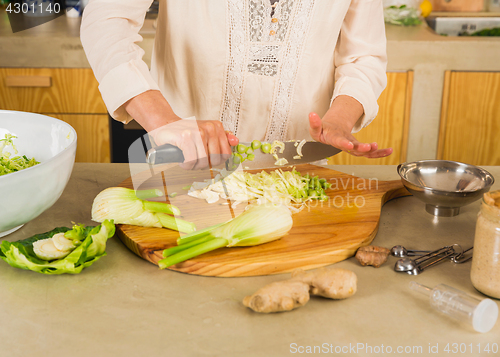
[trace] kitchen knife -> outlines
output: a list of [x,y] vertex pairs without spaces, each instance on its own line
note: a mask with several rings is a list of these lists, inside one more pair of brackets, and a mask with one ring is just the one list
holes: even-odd
[[[277,147],[275,151],[279,159],[283,158],[287,160],[286,165],[276,165],[276,158],[271,154],[262,152],[261,149],[254,150],[253,153],[255,157],[253,161],[246,160],[241,164],[245,168],[253,169],[260,168],[271,168],[284,166],[304,164],[324,159],[335,155],[342,151],[336,147],[318,142],[312,141],[308,141],[302,146],[301,151],[302,156],[300,158],[293,158],[298,156],[296,141],[288,141],[283,143],[285,147],[282,154],[281,152],[281,148]],[[250,143],[241,143],[246,146],[250,146]],[[236,152],[236,147],[234,147],[232,152]],[[241,156],[245,157],[246,153]]]
[[[308,141],[301,148],[302,157],[299,159],[294,157],[298,156],[296,141],[283,142],[285,147],[282,154],[279,146],[275,151],[279,158],[284,158],[289,162],[285,165],[296,165],[308,163],[330,157],[339,153],[341,150],[332,146],[318,142]],[[146,156],[146,161],[150,164],[158,164],[180,162],[184,162],[184,157],[181,150],[177,147],[169,144],[165,144],[149,150]],[[260,148],[253,151],[254,157],[254,161],[246,160],[242,163],[242,167],[251,169],[280,167],[284,165],[276,165],[276,158],[271,154],[262,152]],[[250,147],[251,143],[242,142],[243,145]],[[233,147],[233,152],[237,152],[235,147]],[[243,157],[247,156],[243,153]]]

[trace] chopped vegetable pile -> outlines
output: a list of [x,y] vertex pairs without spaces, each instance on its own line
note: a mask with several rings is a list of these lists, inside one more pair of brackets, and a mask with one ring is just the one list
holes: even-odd
[[11,153],[3,150],[8,146],[11,146],[14,151],[15,155],[19,154],[12,140],[18,137],[9,134],[5,134],[5,138],[0,140],[0,176],[4,175],[34,166],[35,165],[40,163],[33,158],[29,159],[24,154],[23,156],[15,156],[11,158]]
[[[277,155],[283,153],[285,149],[285,143],[281,141],[276,140],[272,143],[262,143],[258,140],[254,140],[249,146],[242,144],[237,145],[233,154],[233,169],[237,167],[235,166],[247,160],[252,161],[255,159],[255,151],[260,149],[262,153],[272,155],[276,161],[275,161],[274,165],[281,166],[288,164],[288,160],[285,158],[281,158]],[[297,155],[293,156],[293,159],[297,160],[302,158],[302,148],[307,141],[305,140],[288,140],[291,142],[295,142],[294,145],[297,149]]]
[[166,258],[159,261],[159,267],[163,269],[216,249],[225,247],[242,246],[253,246],[266,243],[278,239],[287,234],[292,227],[293,223],[291,216],[291,212],[284,206],[267,205],[265,206],[251,206],[245,211],[235,218],[223,224],[219,224],[181,237],[177,240],[178,246],[164,250],[163,255]]
[[76,274],[81,272],[83,268],[90,266],[97,260],[105,255],[106,241],[114,235],[115,227],[112,221],[105,220],[101,225],[95,227],[80,225],[74,225],[72,229],[65,227],[60,227],[48,232],[15,242],[3,241],[0,247],[0,257],[13,267],[29,270],[45,274]]
[[[247,160],[252,161],[255,159],[254,151],[260,149],[262,153],[272,155],[276,161],[274,165],[281,166],[285,165],[289,162],[284,158],[279,158],[277,150],[280,149],[279,153],[283,153],[285,146],[283,142],[275,140],[272,144],[268,143],[262,143],[258,140],[253,140],[249,147],[243,144],[238,144],[236,147],[235,153],[233,153],[233,163],[237,165]],[[295,159],[299,159],[303,156],[300,152],[301,149],[306,140],[301,141],[303,142],[297,141],[295,145],[296,146],[301,142],[300,148],[297,149],[298,155],[293,158]]]
[[271,144],[267,143],[262,143],[258,140],[254,140],[249,147],[243,144],[238,144],[236,147],[236,151],[233,155],[234,164],[238,164],[243,162],[246,160],[253,161],[255,158],[254,151],[260,149],[264,153],[270,153],[271,149]]
[[209,203],[215,203],[221,198],[233,201],[232,205],[234,206],[242,202],[254,201],[258,204],[272,203],[285,205],[294,212],[300,211],[306,203],[312,200],[327,200],[328,198],[325,191],[332,186],[324,179],[317,178],[319,176],[312,177],[308,174],[302,175],[294,169],[291,171],[283,171],[279,169],[269,173],[263,171],[257,175],[242,171],[236,171],[229,173],[224,170],[213,179],[202,182],[194,182],[187,195],[205,200]]

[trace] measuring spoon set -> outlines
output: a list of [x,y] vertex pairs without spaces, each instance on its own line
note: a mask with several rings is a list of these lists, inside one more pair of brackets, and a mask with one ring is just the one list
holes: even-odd
[[[450,259],[454,264],[460,264],[469,261],[473,256],[464,257],[465,254],[474,248],[472,247],[465,250],[458,244],[454,244],[452,245],[446,246],[433,251],[411,250],[399,245],[395,246],[391,249],[391,255],[400,258],[395,264],[394,269],[397,272],[405,272],[410,275],[418,275],[426,269],[444,260]],[[415,256],[418,258],[411,259],[410,256]]]

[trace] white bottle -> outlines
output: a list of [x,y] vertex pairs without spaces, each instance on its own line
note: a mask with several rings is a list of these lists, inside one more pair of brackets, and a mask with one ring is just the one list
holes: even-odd
[[435,309],[453,318],[470,325],[478,332],[485,333],[491,330],[497,322],[499,308],[496,303],[490,299],[478,299],[461,291],[444,284],[440,284],[432,288],[425,286],[414,281],[410,282],[410,289],[426,295],[429,299],[430,305]]

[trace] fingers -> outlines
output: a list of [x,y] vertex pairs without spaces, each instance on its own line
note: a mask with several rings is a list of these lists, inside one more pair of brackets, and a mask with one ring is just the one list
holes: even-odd
[[380,149],[366,155],[365,157],[370,158],[380,158],[388,156],[392,154],[393,150],[392,148],[388,148],[384,149]]
[[232,153],[231,147],[229,139],[236,145],[238,142],[238,138],[230,133],[226,133],[221,122],[219,121],[198,121],[199,132],[204,145],[204,150],[201,151],[202,147],[197,145],[198,151],[198,162],[194,167],[194,169],[206,168],[209,167],[209,163],[213,166],[217,166],[227,159]]
[[194,140],[192,140],[192,133],[190,130],[186,130],[181,133],[180,138],[180,143],[176,145],[182,150],[184,158],[184,162],[180,164],[180,167],[187,170],[192,170],[197,162],[198,158],[198,152],[196,144]]
[[353,142],[348,139],[344,137],[335,137],[333,140],[333,141],[332,145],[344,151],[350,151],[354,149],[354,145]]
[[[206,136],[207,144],[207,153],[210,159],[210,163],[213,165],[219,165],[220,161],[220,155],[223,149],[220,147],[225,144],[222,142],[226,140],[225,146],[229,147],[224,131],[219,129],[223,127],[217,128],[213,122],[207,122],[204,126],[204,132]],[[221,136],[222,136],[224,140],[220,140]]]
[[353,147],[351,151],[359,153],[368,153],[372,152],[376,150],[376,148],[374,149],[372,148],[372,144],[365,143],[361,143],[355,139],[353,141],[352,139]]
[[342,150],[346,151],[353,150],[355,145],[353,143],[354,137],[349,133],[347,136],[344,131],[336,127],[333,127],[331,123],[326,123],[326,125],[323,123],[320,117],[317,113],[311,112],[309,115],[309,121],[310,127],[309,129],[311,137],[315,140],[326,144],[334,146]]
[[235,146],[239,144],[239,139],[232,133],[228,131],[226,131],[226,135],[227,141],[228,141],[230,146]]
[[352,156],[371,158],[380,158],[388,156],[392,154],[394,149],[390,148],[385,148],[387,149],[381,149],[373,151],[367,152],[362,152],[352,151],[348,153],[352,155],[354,155]]
[[309,115],[309,130],[311,137],[315,140],[338,148],[354,156],[360,156],[370,158],[378,158],[387,156],[393,153],[393,148],[382,149],[378,149],[378,145],[376,142],[368,143],[359,142],[351,133],[352,128],[347,125],[341,118],[331,116],[322,120],[317,113],[311,112]]
[[322,127],[322,122],[320,117],[317,113],[311,112],[309,115],[309,122],[310,126],[309,131],[312,138],[317,141],[321,141],[320,139],[322,132],[323,128]]

